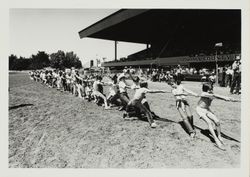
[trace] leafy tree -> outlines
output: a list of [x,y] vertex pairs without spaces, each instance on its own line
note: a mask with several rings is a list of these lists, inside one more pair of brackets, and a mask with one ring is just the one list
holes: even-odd
[[9,56],[9,70],[14,70],[16,61],[17,60],[17,56],[12,54]]
[[72,67],[79,68],[77,69],[82,68],[82,64],[80,60],[79,61],[79,57],[75,54],[74,53],[72,50],[71,52],[67,52],[66,55],[65,63],[64,66],[68,68]]
[[74,67],[77,68],[81,68],[82,66],[81,62],[77,56],[73,51],[64,53],[63,51],[59,50],[59,51],[50,55],[50,66],[54,68],[58,68],[61,69]]
[[80,60],[78,60],[80,59],[76,60],[74,67],[78,69],[82,68],[82,64]]
[[16,56],[12,54],[12,55],[9,56],[9,70],[25,70],[29,69],[29,68],[31,61],[30,59],[22,57],[17,58],[17,56]]
[[22,57],[21,57],[17,60],[18,62],[18,70],[25,70],[29,69],[29,68],[31,64],[31,59]]
[[37,51],[39,52],[35,55],[32,55],[31,58],[31,63],[30,68],[33,69],[41,69],[45,67],[48,67],[50,65],[49,56],[48,54],[43,51]]
[[52,68],[63,69],[64,69],[63,63],[65,59],[65,55],[64,51],[59,50],[58,52],[54,53],[53,52],[50,56],[50,65]]
[[81,68],[82,64],[78,56],[71,51],[72,52],[65,52],[61,50],[57,51],[59,52],[53,53],[51,54],[49,59],[49,55],[43,51],[39,51],[36,55],[32,55],[31,58],[26,58],[22,57],[18,58],[14,55],[13,54],[9,56],[9,69],[12,70],[18,70],[37,69],[41,69],[45,67],[51,66],[52,68],[56,68],[61,69],[74,67],[77,68]]

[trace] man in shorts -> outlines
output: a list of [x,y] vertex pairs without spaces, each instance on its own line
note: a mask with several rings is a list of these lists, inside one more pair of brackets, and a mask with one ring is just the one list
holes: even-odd
[[[204,83],[202,87],[202,92],[200,96],[200,101],[199,99],[198,104],[196,110],[201,119],[205,121],[207,125],[209,130],[215,141],[217,147],[222,150],[226,150],[224,146],[224,144],[223,140],[221,136],[221,128],[220,121],[211,110],[210,107],[212,102],[215,98],[227,101],[235,101],[234,99],[216,94],[213,93],[213,91],[212,87],[210,83]],[[217,136],[216,134],[213,127],[212,123],[214,123],[217,131]]]

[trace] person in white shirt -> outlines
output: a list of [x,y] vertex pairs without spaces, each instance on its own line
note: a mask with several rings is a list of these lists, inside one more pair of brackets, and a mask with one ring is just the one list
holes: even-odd
[[107,98],[101,93],[100,89],[100,85],[102,85],[104,84],[100,81],[102,80],[101,76],[96,76],[96,78],[93,84],[93,93],[92,93],[96,100],[97,96],[98,97],[102,98],[104,102],[105,109],[110,109],[109,105],[108,107]]
[[[148,86],[147,82],[143,81],[145,82],[140,82],[140,88],[136,89],[135,93],[132,99],[129,101],[128,106],[136,107],[134,108],[137,109],[141,112],[145,114],[149,123],[151,128],[156,128],[157,125],[156,124],[150,111],[142,104],[142,101],[145,97],[147,92],[148,93],[164,93],[167,91],[159,90],[152,90],[148,89]],[[124,118],[127,116],[125,113]]]
[[138,73],[139,77],[142,77],[143,73],[142,69],[140,67]]
[[87,84],[85,88],[85,96],[86,94],[85,98],[88,99],[86,100],[90,102],[92,98],[91,94],[92,96],[92,85],[90,81],[87,81]]
[[[136,90],[140,88],[140,83],[147,80],[146,79],[146,78],[141,77],[137,76],[133,77],[132,74],[129,74],[131,79],[132,79],[133,83],[131,86],[131,89],[135,91],[136,93]],[[142,99],[141,103],[150,111],[153,116],[153,118],[158,118],[160,117],[156,115],[150,108],[148,101],[147,102],[146,96]],[[136,111],[135,110],[134,115],[141,117],[140,116],[140,112]],[[129,112],[131,111],[129,109],[131,108],[126,108],[126,111]],[[133,115],[133,113],[130,114]]]
[[71,77],[72,92],[73,95],[76,96],[77,87],[76,86],[76,76],[75,78],[76,71],[74,70],[71,71],[71,75],[72,79]]
[[121,104],[119,100],[120,95],[119,94],[119,90],[117,82],[117,78],[116,74],[111,77],[110,78],[112,81],[106,84],[110,86],[109,91],[109,95],[107,97],[108,103],[113,106],[120,106]]
[[187,89],[182,85],[180,80],[177,80],[176,84],[174,83],[172,83],[172,88],[173,88],[172,92],[176,99],[176,107],[181,116],[183,120],[183,123],[189,134],[191,138],[194,138],[195,134],[196,134],[194,129],[193,120],[193,116],[191,112],[190,106],[186,98],[186,97],[188,93],[195,96],[199,96],[198,95],[190,90]]
[[43,77],[44,73],[43,72],[45,71],[40,71],[39,76],[41,84],[42,82],[43,84]]
[[190,69],[189,71],[192,76],[194,73],[194,68],[190,68]]
[[34,80],[34,72],[32,71],[30,71],[29,74],[31,80]]
[[42,83],[45,84],[46,84],[47,80],[46,78],[46,74],[44,70],[42,73]]
[[37,82],[39,82],[41,79],[40,75],[41,71],[34,71],[34,80]]
[[230,66],[228,66],[226,70],[226,77],[225,86],[227,87],[231,87],[233,72],[232,67]]
[[128,85],[127,84],[125,80],[125,75],[123,72],[118,78],[119,93],[120,99],[122,103],[122,107],[118,109],[121,111],[121,110],[125,110],[126,107],[130,99],[129,98],[127,91],[128,88],[132,88]]
[[67,91],[71,92],[72,88],[71,82],[72,78],[71,74],[69,71],[66,75],[66,85]]
[[135,91],[136,89],[140,88],[139,81],[141,80],[139,76],[137,76],[133,77],[131,73],[129,73],[129,76],[133,82],[133,83],[130,88]]
[[84,78],[80,77],[79,72],[77,69],[75,74],[76,82],[76,90],[78,97],[84,99],[83,95],[84,93],[83,83],[83,79]]
[[176,69],[175,76],[175,80],[177,81],[178,80],[182,80],[182,69],[180,65],[178,65]]
[[162,73],[164,72],[160,73],[159,78],[159,82],[165,81],[164,80],[164,73]]
[[128,73],[129,70],[128,70],[126,66],[125,66],[123,70],[124,75],[125,74]]
[[61,84],[62,86],[61,81],[61,76],[59,71],[57,75],[56,74],[57,84],[57,90],[60,90],[61,88]]

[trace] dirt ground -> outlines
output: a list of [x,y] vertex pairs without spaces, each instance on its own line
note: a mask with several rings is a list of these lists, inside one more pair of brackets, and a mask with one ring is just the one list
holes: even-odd
[[[147,98],[152,109],[160,118],[157,122],[158,127],[155,129],[150,128],[147,122],[139,120],[123,120],[122,113],[114,108],[111,110],[105,110],[91,102],[87,102],[68,93],[62,93],[54,89],[48,88],[40,84],[30,80],[27,74],[23,73],[9,73],[9,167],[12,168],[230,168],[235,168],[240,166],[241,116],[240,117],[241,105],[237,102],[227,102],[220,100],[214,100],[212,104],[212,109],[221,121],[223,135],[226,145],[227,151],[222,151],[215,147],[209,134],[206,125],[197,115],[194,111],[199,98],[189,96],[189,102],[194,113],[194,121],[197,133],[197,138],[192,141],[180,124],[181,119],[175,107],[175,99],[170,93],[148,94]],[[183,82],[184,86],[198,93],[202,92],[200,82]],[[149,82],[149,88],[153,88],[170,90],[170,87],[165,83],[157,83]],[[221,94],[229,96],[229,89],[215,87],[215,93]],[[240,95],[232,95],[232,97],[240,99]]]

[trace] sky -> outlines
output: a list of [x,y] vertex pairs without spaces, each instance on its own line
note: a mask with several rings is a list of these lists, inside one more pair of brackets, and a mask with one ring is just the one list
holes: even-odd
[[[86,65],[91,60],[96,61],[96,58],[101,59],[105,57],[107,61],[114,60],[114,41],[89,38],[80,39],[78,32],[92,24],[115,12],[120,9],[9,9],[9,29],[10,49],[9,54],[13,54],[18,56],[29,57],[33,54],[37,54],[38,51],[44,51],[50,54],[59,50],[75,52],[79,57],[83,65]],[[146,48],[147,45],[141,44],[118,42],[117,54],[118,58],[125,57],[131,54]]]

